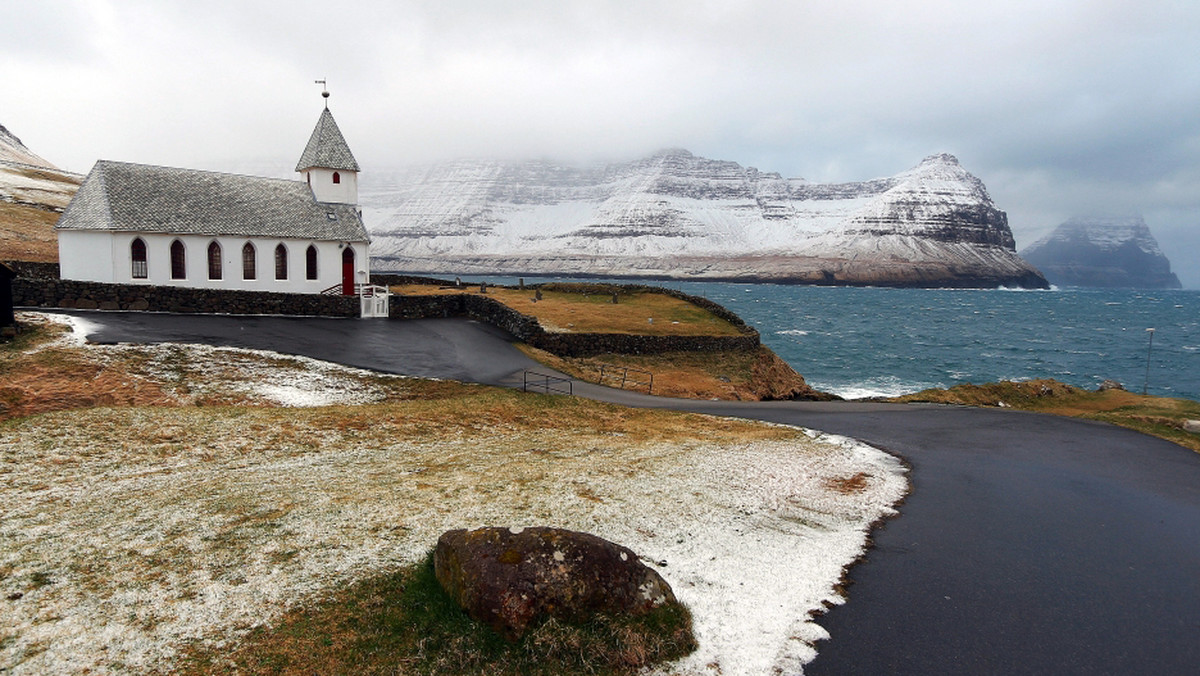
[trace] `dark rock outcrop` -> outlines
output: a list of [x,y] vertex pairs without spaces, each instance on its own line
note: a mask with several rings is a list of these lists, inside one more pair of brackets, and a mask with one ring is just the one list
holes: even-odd
[[660,606],[677,602],[669,585],[653,570],[641,563],[633,551],[590,534],[537,526],[533,528],[487,528],[449,531],[440,536],[434,555],[435,574],[443,589],[473,618],[489,626],[510,640],[515,640],[540,621],[551,617],[568,622],[582,622],[597,614],[640,616]]
[[1170,269],[1170,264],[1142,217],[1074,218],[1060,225],[1048,236],[1023,249],[1020,255],[1041,270],[1050,283],[1061,286],[1116,288],[1181,289],[1180,281]]

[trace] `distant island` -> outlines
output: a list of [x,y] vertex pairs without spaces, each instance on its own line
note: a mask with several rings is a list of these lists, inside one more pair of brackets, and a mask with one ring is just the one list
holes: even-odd
[[1085,217],[1073,218],[1061,224],[1050,234],[1021,251],[1021,256],[1040,269],[1050,283],[1059,286],[1113,288],[1180,289],[1181,284],[1143,218],[1139,216],[1127,217]]

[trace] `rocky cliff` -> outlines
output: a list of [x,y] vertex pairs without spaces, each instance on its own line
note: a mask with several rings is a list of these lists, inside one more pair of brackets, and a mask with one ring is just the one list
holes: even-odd
[[1060,286],[1172,289],[1182,288],[1179,279],[1171,272],[1169,263],[1142,217],[1091,217],[1071,219],[1057,227],[1051,234],[1022,250],[1021,255],[1040,269],[1052,284]]
[[512,163],[463,161],[362,177],[361,196],[377,268],[444,274],[543,274],[763,281],[840,285],[996,287],[1046,287],[1045,278],[1017,255],[1005,213],[996,208],[981,181],[962,168],[952,155],[934,155],[896,176],[855,183],[819,184],[693,155],[685,150],[668,150],[634,162],[578,168],[543,162]]

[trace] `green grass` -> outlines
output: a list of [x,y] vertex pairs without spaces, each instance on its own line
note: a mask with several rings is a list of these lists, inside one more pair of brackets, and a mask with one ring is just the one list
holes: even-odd
[[682,606],[665,606],[640,618],[624,619],[602,616],[584,625],[571,625],[551,620],[541,623],[516,643],[508,643],[492,630],[468,617],[443,591],[434,576],[431,552],[421,564],[353,584],[312,605],[291,611],[274,627],[255,629],[230,653],[191,651],[172,673],[350,674],[467,674],[548,676],[571,673],[607,675],[634,674],[643,667],[684,656],[696,648],[689,612]]

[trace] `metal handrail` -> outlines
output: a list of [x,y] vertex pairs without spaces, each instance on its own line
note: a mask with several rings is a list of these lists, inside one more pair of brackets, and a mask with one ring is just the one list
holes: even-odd
[[[643,385],[647,387],[647,394],[651,394],[653,387],[653,373],[645,370],[629,367],[616,365],[602,364],[599,368],[599,375],[598,384],[603,385],[608,370],[616,371],[620,371],[620,383],[615,386],[621,389],[626,389],[627,384],[635,387]],[[629,374],[632,373],[641,374],[647,377],[645,380],[629,380]]]
[[[523,391],[528,392],[531,386],[535,388],[541,388],[542,393],[549,394],[553,393],[558,394],[573,395],[573,382],[571,379],[544,373],[528,370],[523,371]],[[565,383],[566,387],[561,386]],[[541,379],[540,383],[537,379]]]

